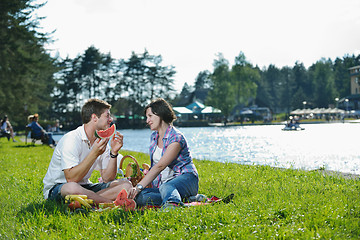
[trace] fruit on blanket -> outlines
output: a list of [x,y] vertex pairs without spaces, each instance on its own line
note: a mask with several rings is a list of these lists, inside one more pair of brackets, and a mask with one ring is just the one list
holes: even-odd
[[125,211],[132,210],[134,210],[136,208],[136,204],[134,200],[132,199],[128,199],[128,194],[126,190],[124,189],[122,189],[114,202],[116,206],[122,207]]
[[88,198],[87,195],[66,195],[65,198],[65,202],[68,203],[69,203],[76,200],[74,199],[77,197],[84,199],[87,199]]
[[94,200],[92,199],[84,199],[88,204],[93,205],[94,204]]
[[68,206],[71,210],[74,210],[78,208],[81,208],[81,204],[77,201],[75,201],[71,202]]
[[86,201],[82,198],[77,196],[78,197],[74,197],[74,200],[77,201],[83,206],[87,208],[91,208],[91,205]]
[[105,138],[109,138],[113,136],[115,134],[116,130],[116,126],[114,123],[111,127],[105,130],[95,130],[95,137],[102,139]]

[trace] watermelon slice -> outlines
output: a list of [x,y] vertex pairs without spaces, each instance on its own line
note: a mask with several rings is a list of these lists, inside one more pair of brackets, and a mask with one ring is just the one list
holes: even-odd
[[124,209],[125,211],[134,210],[135,210],[136,206],[136,202],[132,199],[128,199],[128,194],[126,190],[127,189],[122,189],[118,195],[115,201],[114,202],[115,205],[120,207]]
[[116,126],[114,123],[111,127],[105,130],[95,130],[95,137],[102,139],[105,138],[110,138],[115,134],[116,130]]

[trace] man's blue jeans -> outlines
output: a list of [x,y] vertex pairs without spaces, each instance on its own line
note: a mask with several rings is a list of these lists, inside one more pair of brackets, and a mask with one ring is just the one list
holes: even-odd
[[198,177],[191,173],[187,173],[180,175],[169,181],[161,185],[160,188],[146,188],[137,195],[136,200],[137,205],[142,206],[151,205],[156,206],[160,206],[166,203],[166,202],[179,203],[185,198],[196,195],[198,193],[199,181]]

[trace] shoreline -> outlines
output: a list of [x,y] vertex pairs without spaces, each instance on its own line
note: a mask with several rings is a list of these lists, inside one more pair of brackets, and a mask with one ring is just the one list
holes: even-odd
[[[346,173],[337,171],[322,169],[315,169],[311,170],[304,170],[309,172],[314,171],[316,171],[322,173],[325,177],[325,175],[330,176],[338,177],[342,177],[346,179],[359,180],[360,180],[360,174]],[[25,136],[22,136],[18,139],[21,141],[24,143],[25,143]],[[36,140],[35,145],[42,145],[42,143],[41,141],[37,141]],[[26,145],[31,145],[33,144],[30,139]],[[137,151],[123,149],[126,151],[136,152]],[[194,160],[201,161],[203,161],[195,158],[194,159]],[[292,169],[295,170],[302,170],[300,169]],[[284,168],[278,168],[279,169],[286,169]],[[213,161],[211,160],[205,160],[208,161]],[[277,167],[271,167],[273,168],[277,168]]]

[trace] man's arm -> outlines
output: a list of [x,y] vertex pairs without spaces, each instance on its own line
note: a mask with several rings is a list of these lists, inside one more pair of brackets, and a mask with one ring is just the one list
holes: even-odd
[[79,165],[73,167],[68,169],[64,169],[64,174],[67,181],[68,182],[78,182],[82,180],[86,175],[96,160],[98,156],[104,153],[108,140],[109,139],[96,139],[94,143],[91,151]]
[[102,180],[105,182],[109,182],[115,179],[117,172],[117,156],[116,158],[110,157],[108,165],[106,169],[102,169],[101,168],[100,173],[102,177]]
[[[110,157],[107,167],[104,169],[100,170],[101,176],[104,182],[108,182],[114,180],[116,176],[117,172],[117,157]],[[117,156],[119,151],[123,145],[123,135],[118,132],[116,132],[116,134],[112,137],[111,142],[111,155],[113,156]],[[104,156],[104,157],[108,158],[110,156]]]

